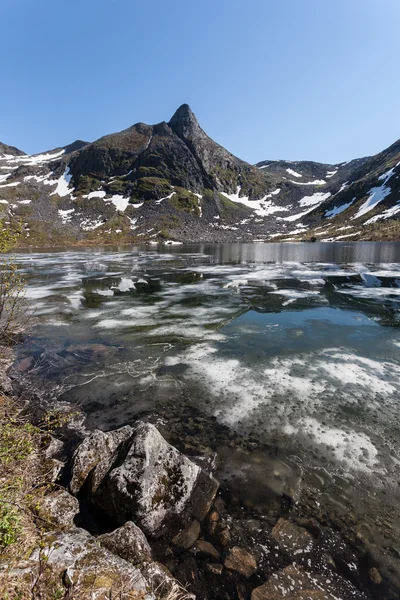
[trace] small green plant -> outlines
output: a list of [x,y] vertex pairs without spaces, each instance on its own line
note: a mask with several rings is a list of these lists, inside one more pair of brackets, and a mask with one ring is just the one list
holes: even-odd
[[18,239],[19,234],[19,230],[17,228],[16,230],[9,227],[5,227],[1,220],[0,223],[0,253],[5,253],[12,249],[15,245]]
[[37,428],[29,423],[19,423],[11,419],[10,421],[2,424],[0,431],[0,461],[5,467],[11,463],[24,460],[34,451],[35,445],[35,439],[39,432]]
[[0,549],[4,549],[17,541],[20,531],[20,516],[15,508],[0,495]]

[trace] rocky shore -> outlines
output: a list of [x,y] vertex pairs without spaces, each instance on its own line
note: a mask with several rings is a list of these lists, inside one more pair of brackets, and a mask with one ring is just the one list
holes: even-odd
[[[353,545],[328,525],[296,515],[297,492],[283,492],[281,500],[281,512],[274,521],[256,512],[230,503],[228,491],[213,476],[213,461],[205,456],[187,456],[165,440],[154,423],[141,420],[112,431],[87,431],[83,415],[75,415],[48,439],[41,458],[46,463],[51,482],[36,509],[36,518],[47,524],[39,545],[17,564],[9,564],[0,558],[0,576],[10,589],[17,589],[24,581],[33,592],[29,597],[36,598],[102,599],[115,598],[238,600],[307,600],[342,600],[395,599],[397,591],[383,576],[362,544]],[[34,422],[41,410],[35,399],[26,402],[25,411]],[[3,374],[2,389],[10,394],[13,382]],[[48,580],[58,582],[57,595],[48,595]],[[4,373],[13,358],[10,353],[2,365]]]

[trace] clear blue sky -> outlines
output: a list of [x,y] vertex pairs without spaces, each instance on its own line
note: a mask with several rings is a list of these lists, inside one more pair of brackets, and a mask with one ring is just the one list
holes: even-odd
[[180,104],[189,103],[207,134],[236,155],[250,162],[278,158],[338,162],[380,151],[400,137],[400,0],[0,0],[0,30],[2,45],[0,77],[0,140],[32,153],[67,144],[78,138],[91,141],[105,134],[123,129],[139,121],[154,123],[169,119]]

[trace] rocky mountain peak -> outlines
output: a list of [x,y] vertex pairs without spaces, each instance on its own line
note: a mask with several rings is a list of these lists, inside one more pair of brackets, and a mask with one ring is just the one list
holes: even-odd
[[175,133],[180,137],[187,137],[201,129],[196,117],[188,104],[182,104],[176,111],[171,119],[168,124]]

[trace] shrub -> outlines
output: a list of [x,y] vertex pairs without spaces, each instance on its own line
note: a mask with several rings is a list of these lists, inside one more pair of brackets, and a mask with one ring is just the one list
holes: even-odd
[[[9,257],[0,262],[0,343],[9,342],[12,338],[15,331],[26,325],[27,319],[27,306],[25,301],[24,286],[23,282],[13,258]],[[0,221],[0,253],[8,252],[15,244],[20,233],[10,228],[5,228]]]

